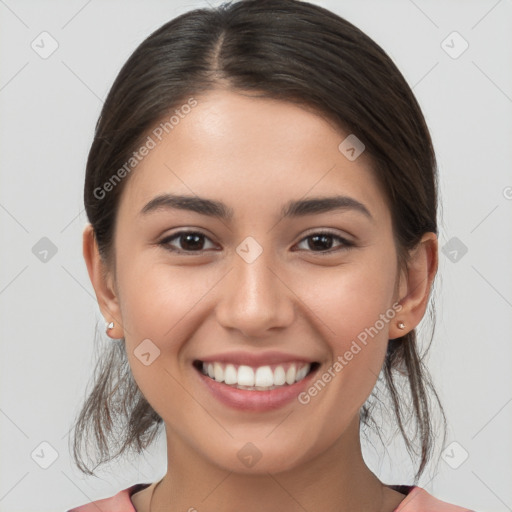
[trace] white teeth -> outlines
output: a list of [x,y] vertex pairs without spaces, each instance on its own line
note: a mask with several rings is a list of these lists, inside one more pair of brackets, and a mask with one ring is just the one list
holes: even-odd
[[304,379],[308,374],[311,368],[311,364],[304,365],[299,363],[293,363],[289,365],[286,371],[282,365],[274,367],[274,371],[269,365],[254,368],[244,365],[239,365],[238,370],[234,364],[228,364],[217,362],[202,364],[202,373],[219,382],[223,382],[228,385],[242,389],[261,390],[267,390],[282,386],[286,384],[291,385]]
[[304,367],[300,369],[297,372],[295,380],[297,382],[303,379],[307,374],[309,370],[309,368],[308,367]]
[[254,386],[254,371],[251,367],[242,365],[238,369],[238,384],[245,386]]
[[223,382],[224,380],[224,372],[222,367],[220,363],[215,362],[214,365],[214,376],[215,380],[219,382]]
[[295,381],[296,373],[296,369],[295,365],[291,365],[288,369],[286,373],[286,381],[288,385],[292,385]]
[[224,379],[225,383],[229,385],[236,384],[238,380],[237,375],[237,371],[234,366],[235,365],[229,364],[226,367],[224,374]]
[[264,366],[262,367],[258,367],[255,374],[255,381],[254,385],[257,387],[269,387],[274,385],[274,376],[270,366]]
[[284,385],[286,381],[285,374],[285,372],[282,366],[278,366],[274,371],[274,375],[273,382],[274,385],[279,386]]

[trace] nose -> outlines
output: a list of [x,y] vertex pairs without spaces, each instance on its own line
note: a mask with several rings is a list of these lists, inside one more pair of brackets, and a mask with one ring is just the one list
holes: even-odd
[[222,281],[220,291],[220,299],[216,309],[218,322],[227,329],[235,329],[249,337],[264,337],[269,334],[275,334],[274,330],[285,328],[293,322],[295,312],[293,299],[294,295],[285,279],[267,255],[270,251],[263,251],[257,259],[249,263],[236,253],[233,258],[233,266],[231,270]]

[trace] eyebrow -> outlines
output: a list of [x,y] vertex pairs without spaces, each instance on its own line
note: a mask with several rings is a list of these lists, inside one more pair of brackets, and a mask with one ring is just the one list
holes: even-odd
[[[146,215],[158,211],[173,209],[177,209],[195,212],[200,214],[217,218],[228,221],[232,219],[234,215],[234,211],[225,204],[219,201],[195,196],[165,194],[161,194],[150,200],[142,209],[140,215]],[[339,196],[319,197],[315,197],[310,199],[291,201],[284,205],[281,211],[281,218],[286,218],[297,217],[328,212],[336,210],[347,211],[352,210],[363,214],[372,221],[374,220],[368,209],[360,202],[348,196]]]

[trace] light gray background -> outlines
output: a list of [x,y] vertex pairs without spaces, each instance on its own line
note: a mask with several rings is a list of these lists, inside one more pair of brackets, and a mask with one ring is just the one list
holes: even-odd
[[[66,437],[92,371],[95,322],[101,318],[81,254],[81,234],[86,221],[82,200],[85,162],[102,102],[120,68],[137,45],[156,28],[182,12],[207,4],[202,1],[30,1],[0,0],[0,130],[0,211],[1,237],[0,289],[1,331],[0,458],[0,512],[59,511],[112,494],[134,483],[157,481],[166,471],[165,441],[162,437],[146,456],[114,464],[97,478],[85,478],[71,465]],[[456,262],[442,252],[436,291],[438,320],[429,364],[449,418],[448,449],[437,468],[431,467],[419,484],[439,498],[483,512],[512,511],[512,370],[512,271],[512,0],[449,1],[423,0],[343,1],[317,2],[343,16],[374,38],[396,62],[417,96],[431,130],[440,166],[442,210],[440,240],[442,246],[455,237],[468,248],[465,255],[458,249]],[[379,466],[372,451],[367,454],[369,463],[387,483],[409,483],[411,473],[399,450],[391,446],[388,457]],[[49,32],[60,46],[51,56],[44,60],[30,46],[43,30]],[[455,60],[440,45],[455,30],[469,43],[469,48]],[[31,250],[42,237],[50,238],[58,252],[43,263]],[[51,450],[40,442],[49,442],[59,457],[45,470],[31,456],[35,449],[40,462],[49,461]],[[457,50],[461,41],[447,42]]]

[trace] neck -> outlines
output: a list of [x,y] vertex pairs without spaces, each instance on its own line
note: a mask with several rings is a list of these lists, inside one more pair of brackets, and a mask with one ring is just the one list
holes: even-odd
[[216,466],[185,444],[172,432],[167,431],[168,470],[153,496],[151,512],[197,511],[204,512],[232,511],[257,512],[261,510],[299,512],[310,511],[334,512],[360,510],[372,512],[391,511],[398,502],[397,493],[384,486],[365,464],[362,456],[359,437],[359,423],[357,418],[343,435],[326,451],[289,470],[275,473],[251,474],[235,472]]

